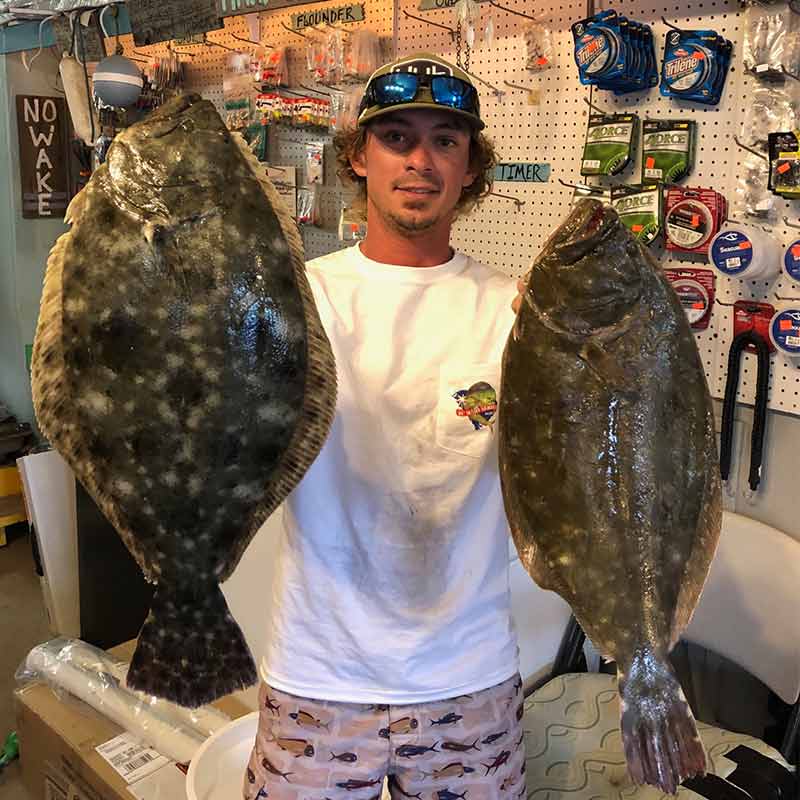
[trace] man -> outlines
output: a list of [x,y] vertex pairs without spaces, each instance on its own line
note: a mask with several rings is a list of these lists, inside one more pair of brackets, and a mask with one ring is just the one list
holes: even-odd
[[355,183],[367,215],[367,236],[361,244],[309,262],[306,270],[337,361],[338,391],[336,414],[325,447],[286,504],[273,593],[271,628],[262,665],[259,730],[244,781],[244,798],[363,800],[379,796],[385,775],[394,798],[490,800],[524,795],[521,679],[510,607],[507,525],[499,486],[495,422],[502,350],[513,322],[514,281],[450,248],[452,220],[488,192],[495,159],[491,144],[483,136],[477,92],[465,72],[434,56],[419,53],[380,68],[368,81],[356,129],[336,139],[342,173]]

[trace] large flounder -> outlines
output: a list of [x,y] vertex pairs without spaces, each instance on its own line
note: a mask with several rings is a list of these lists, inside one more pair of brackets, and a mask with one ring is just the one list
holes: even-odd
[[680,303],[655,262],[621,224],[615,212],[594,200],[581,201],[547,243],[532,270],[518,315],[504,352],[501,400],[498,416],[500,471],[506,512],[521,560],[537,583],[562,595],[595,645],[618,663],[621,724],[627,762],[632,778],[674,792],[679,781],[705,770],[705,757],[689,707],[666,657],[687,625],[699,597],[717,544],[721,518],[721,499],[712,405],[700,357]]
[[211,103],[193,95],[174,99],[117,137],[105,161],[66,212],[72,228],[56,242],[48,261],[32,363],[33,394],[38,423],[122,537],[149,580],[159,584],[129,670],[128,682],[135,688],[193,707],[257,681],[253,658],[217,584],[229,577],[256,531],[302,477],[325,441],[335,405],[335,363],[305,276],[302,240],[265,172],[240,138],[229,133]]

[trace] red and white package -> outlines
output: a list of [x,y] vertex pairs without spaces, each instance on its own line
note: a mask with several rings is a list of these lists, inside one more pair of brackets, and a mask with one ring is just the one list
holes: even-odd
[[714,304],[716,275],[712,270],[704,269],[682,268],[680,269],[664,269],[664,274],[671,283],[682,305],[693,330],[704,330],[708,328],[710,321]]
[[[770,325],[776,309],[770,304],[748,300],[741,300],[734,303],[733,333],[734,337],[747,330],[755,330],[766,342],[771,353],[776,351],[770,337]],[[748,345],[745,350],[755,353],[757,349],[752,345]]]
[[664,229],[666,248],[672,251],[701,254],[707,257],[709,244],[719,231],[727,216],[727,202],[724,196],[712,189],[680,187],[675,186],[668,189],[665,202],[665,212]]

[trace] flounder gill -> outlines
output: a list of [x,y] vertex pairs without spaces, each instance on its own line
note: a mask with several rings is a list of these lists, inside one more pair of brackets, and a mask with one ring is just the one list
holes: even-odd
[[700,357],[682,307],[657,264],[621,224],[615,212],[593,199],[580,202],[548,242],[534,265],[504,354],[501,401],[498,415],[500,471],[505,507],[520,559],[538,584],[562,595],[597,648],[617,663],[624,748],[630,774],[637,783],[651,783],[672,794],[681,780],[705,770],[705,756],[692,715],[667,658],[695,609],[718,542],[721,520],[721,497],[712,405]]
[[332,418],[336,394],[335,363],[305,276],[302,241],[294,223],[263,169],[241,138],[228,132],[212,104],[193,95],[176,98],[118,135],[106,158],[66,212],[72,228],[57,241],[48,260],[32,362],[33,396],[38,423],[126,543],[148,580],[158,584],[149,614],[141,630],[127,679],[131,687],[195,707],[257,680],[253,658],[218,585],[230,576],[253,535],[303,476],[324,443]]

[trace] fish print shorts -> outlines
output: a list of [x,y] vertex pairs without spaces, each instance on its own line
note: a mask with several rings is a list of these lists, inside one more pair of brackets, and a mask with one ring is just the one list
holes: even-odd
[[256,740],[242,784],[244,800],[379,800],[386,775],[393,800],[521,800],[525,794],[525,762],[522,723],[523,696],[521,678],[517,675],[493,687],[466,696],[414,705],[376,705],[314,700],[291,695],[262,684],[259,694],[260,719]]

